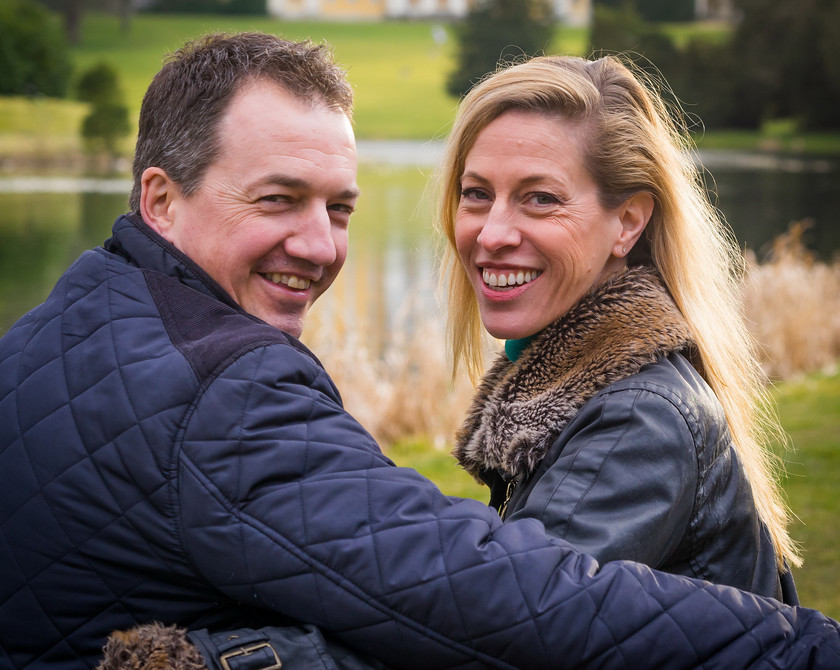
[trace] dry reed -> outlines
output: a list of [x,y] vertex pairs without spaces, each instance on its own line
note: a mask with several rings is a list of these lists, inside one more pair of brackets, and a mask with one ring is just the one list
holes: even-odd
[[[384,447],[406,438],[421,437],[440,449],[447,449],[456,428],[460,425],[474,389],[464,375],[451,380],[442,312],[431,314],[417,302],[408,298],[400,315],[383,336],[373,337],[374,326],[358,313],[350,319],[329,311],[313,310],[303,338],[322,361],[343,395],[346,408]],[[768,377],[783,381],[804,373],[831,368],[840,358],[840,258],[832,263],[818,262],[802,245],[802,234],[806,224],[798,223],[775,241],[766,259],[759,263],[754,253],[748,252],[743,284],[745,316],[758,344]]]
[[452,379],[447,355],[443,315],[423,313],[414,301],[409,299],[393,325],[384,336],[373,337],[375,327],[361,318],[348,325],[347,318],[333,314],[325,318],[323,312],[313,312],[307,323],[304,341],[319,357],[339,388],[346,408],[384,447],[406,438],[421,437],[439,449],[446,448],[454,431],[464,416],[473,388],[464,374]]
[[760,264],[753,252],[747,251],[744,281],[744,308],[749,327],[758,344],[766,373],[773,380],[786,380],[805,373],[833,368],[840,357],[840,257],[831,263],[820,262],[806,248],[802,242],[803,234],[809,225],[808,221],[794,222],[787,232],[774,240],[766,258]]

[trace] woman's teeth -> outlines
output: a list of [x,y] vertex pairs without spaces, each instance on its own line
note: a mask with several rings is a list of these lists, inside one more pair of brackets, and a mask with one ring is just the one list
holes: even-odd
[[539,276],[542,272],[537,270],[502,273],[498,273],[483,269],[482,276],[484,283],[492,287],[504,287],[522,285],[531,282]]
[[283,274],[279,273],[266,273],[263,276],[275,284],[283,284],[293,289],[308,289],[311,283],[311,279],[300,278],[294,275]]

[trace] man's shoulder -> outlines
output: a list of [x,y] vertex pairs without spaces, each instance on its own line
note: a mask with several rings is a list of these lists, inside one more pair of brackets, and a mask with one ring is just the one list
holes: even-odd
[[309,358],[320,367],[320,363],[311,351],[296,338],[244,312],[189,287],[173,278],[152,270],[143,270],[147,285],[173,344],[187,360],[200,379],[207,378],[236,358],[249,351],[272,345],[281,345],[289,347]]

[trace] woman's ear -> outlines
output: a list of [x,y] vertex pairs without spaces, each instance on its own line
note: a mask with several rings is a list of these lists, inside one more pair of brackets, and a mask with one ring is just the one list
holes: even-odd
[[164,170],[158,167],[149,167],[142,173],[141,184],[140,213],[144,221],[154,230],[165,239],[173,243],[175,242],[173,232],[173,201],[179,196],[180,191]]
[[622,230],[614,249],[614,255],[621,257],[627,256],[642,234],[652,215],[654,207],[654,200],[652,194],[645,192],[640,192],[630,197],[621,205],[620,218]]

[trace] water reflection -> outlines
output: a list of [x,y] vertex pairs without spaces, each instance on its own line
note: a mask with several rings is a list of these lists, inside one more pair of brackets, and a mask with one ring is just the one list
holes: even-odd
[[[433,205],[426,186],[432,166],[439,156],[439,145],[425,143],[419,155],[408,146],[390,145],[391,159],[383,153],[378,160],[389,160],[390,165],[363,165],[358,178],[363,195],[351,225],[351,245],[347,264],[335,287],[322,300],[315,312],[351,324],[360,319],[375,326],[377,332],[367,334],[373,347],[403,313],[408,299],[414,301],[412,314],[437,311],[434,293],[436,277],[431,228]],[[43,300],[61,273],[83,250],[99,245],[108,237],[113,220],[126,210],[130,183],[125,180],[0,179],[0,334],[25,311]],[[827,259],[840,249],[840,168],[835,160],[772,159],[733,154],[724,161],[720,155],[708,153],[700,158],[713,176],[708,182],[742,246],[759,250],[795,220],[807,218],[814,220],[805,240],[816,253]],[[360,144],[360,155],[374,156],[373,149]]]
[[805,241],[809,248],[825,260],[829,260],[840,248],[840,170],[837,163],[825,160],[809,162],[795,161],[776,165],[774,169],[741,169],[736,165],[727,164],[715,167],[714,162],[703,161],[715,179],[709,184],[717,198],[716,204],[726,217],[742,247],[752,248],[761,254],[769,242],[787,229],[791,222],[808,219],[814,223],[806,232]]

